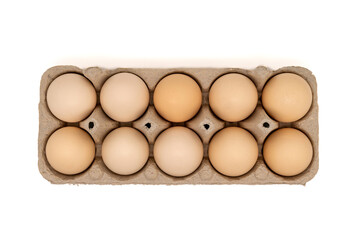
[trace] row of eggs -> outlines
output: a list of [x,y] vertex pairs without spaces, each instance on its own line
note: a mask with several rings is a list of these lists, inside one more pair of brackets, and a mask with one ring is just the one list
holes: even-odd
[[[274,119],[281,122],[292,122],[301,119],[310,109],[312,102],[312,91],[307,81],[297,74],[289,73],[281,73],[268,80],[262,91],[261,101],[266,112]],[[114,75],[107,79],[100,90],[100,104],[105,113],[114,120],[120,122],[130,122],[139,118],[146,110],[149,104],[150,98],[149,90],[145,82],[137,75],[125,71]],[[97,95],[94,87],[90,81],[82,75],[74,73],[66,73],[53,80],[47,91],[47,103],[50,110],[58,119],[67,122],[78,122],[83,120],[91,114],[97,103]],[[209,90],[209,105],[213,112],[224,121],[235,122],[245,119],[255,110],[258,100],[258,93],[254,82],[248,77],[239,73],[228,73],[216,79]],[[153,99],[155,109],[165,119],[171,122],[185,122],[195,116],[202,104],[202,94],[200,86],[192,77],[181,73],[173,73],[162,78],[155,88]]]
[[[170,176],[179,177],[187,176],[195,171],[201,164],[204,154],[203,144],[200,138],[195,132],[188,128],[180,126],[175,126],[167,129],[158,136],[154,143],[153,154],[156,165],[164,172]],[[252,169],[257,161],[259,151],[257,141],[249,131],[239,127],[227,127],[217,132],[210,141],[208,149],[208,157],[212,166],[223,175],[233,177],[244,175]],[[299,130],[292,128],[280,128],[271,133],[264,142],[262,153],[267,166],[275,173],[284,176],[295,176],[306,170],[313,158],[313,149],[309,138]],[[70,126],[57,129],[49,138],[47,142],[45,152],[48,162],[56,171],[66,175],[73,175],[85,171],[91,164],[95,157],[95,143],[89,134],[81,128]],[[102,144],[101,153],[104,164],[113,172],[120,175],[131,175],[141,170],[148,160],[150,151],[148,142],[143,134],[135,128],[127,127],[121,127],[111,131],[105,138]]]

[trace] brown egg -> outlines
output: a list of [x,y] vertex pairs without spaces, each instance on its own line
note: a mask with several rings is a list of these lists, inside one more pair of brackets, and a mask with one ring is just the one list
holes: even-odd
[[312,160],[313,154],[313,150],[311,142],[305,134],[298,130],[293,128],[282,128],[272,133],[266,140],[263,147],[263,153],[264,159],[269,168],[279,175],[286,176],[293,176],[301,173],[308,167]]
[[90,114],[94,109],[96,105],[97,99],[97,95],[95,89],[90,81],[82,75],[73,73],[68,73],[60,76],[53,80],[49,87],[47,91],[47,103],[50,110],[54,115],[54,116],[63,121],[68,122],[78,122],[83,120],[90,115]]
[[237,73],[231,73],[224,75],[217,79],[212,86],[209,93],[209,104],[213,112],[220,118],[226,121],[233,122],[240,121],[246,118],[254,111],[258,101],[258,95],[256,87],[254,83],[247,77],[241,74]]
[[296,74],[290,73],[283,73],[275,76],[268,81],[265,86],[262,93],[262,103],[264,108],[268,114],[276,120],[282,122],[291,122],[296,121],[302,118],[309,110],[311,106],[312,102],[312,92],[310,87],[306,80]]
[[47,160],[52,167],[52,168],[61,173],[69,175],[77,174],[82,172],[88,168],[94,160],[95,154],[95,145],[93,140],[89,134],[83,130],[77,127],[63,127],[54,132],[50,137],[47,142],[45,151],[46,153]]
[[242,175],[246,173],[252,169],[256,162],[258,158],[258,147],[257,142],[253,136],[247,131],[241,128],[237,127],[229,127],[224,129],[223,129],[216,133],[210,142],[208,151],[209,159],[213,167],[218,171],[224,175],[234,177]]
[[102,147],[102,156],[104,163],[109,169],[115,173],[123,175],[129,175],[138,172],[146,163],[149,157],[149,145],[144,135],[137,130],[133,128],[129,127],[122,127],[114,130],[107,135],[103,142]]
[[169,121],[174,122],[183,122],[188,120],[192,118],[199,110],[201,106],[202,100],[202,95],[201,90],[199,86],[194,79],[184,74],[172,74],[163,78],[157,85],[154,92],[154,105],[157,111],[161,116]]
[[166,130],[159,135],[155,142],[154,147],[154,158],[156,163],[161,170],[168,174],[172,176],[180,177],[188,175],[195,171],[199,166],[203,158],[203,145],[201,140],[197,134],[191,130],[185,127],[176,126],[178,127],[172,127]]
[[122,122],[126,122],[133,121],[140,117],[146,110],[149,104],[149,91],[147,86],[143,80],[135,74],[129,73],[119,73],[112,76],[105,82],[101,89],[100,96],[100,100],[101,106],[105,113],[111,118],[117,121]]

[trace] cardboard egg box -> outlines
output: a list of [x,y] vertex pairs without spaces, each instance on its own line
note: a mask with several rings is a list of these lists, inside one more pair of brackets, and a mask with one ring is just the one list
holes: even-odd
[[[43,177],[52,183],[57,184],[163,184],[171,185],[178,184],[304,184],[314,177],[318,170],[319,163],[318,140],[318,117],[317,86],[315,77],[309,70],[302,67],[285,67],[275,70],[262,66],[249,70],[237,68],[129,68],[106,69],[97,67],[83,69],[73,66],[56,66],[47,70],[42,76],[40,88],[39,118],[38,159],[39,170]],[[204,158],[198,169],[193,173],[185,177],[171,177],[158,168],[153,158],[152,150],[155,139],[163,130],[176,125],[185,126],[195,131],[202,139],[204,146]],[[266,81],[277,74],[286,72],[298,74],[308,82],[312,90],[313,98],[312,106],[307,114],[298,121],[290,123],[277,122],[267,115],[261,104],[261,93]],[[239,126],[251,132],[256,139],[259,147],[258,159],[254,167],[247,174],[237,177],[230,177],[222,175],[213,168],[208,158],[208,144],[212,136],[218,131],[229,126]],[[132,122],[123,123],[114,121],[103,112],[99,102],[99,92],[104,82],[111,76],[121,72],[128,72],[136,74],[145,81],[150,91],[150,104],[146,112],[138,119]],[[46,92],[51,82],[57,77],[66,73],[77,73],[82,74],[92,82],[98,94],[97,106],[88,118],[78,123],[66,123],[56,118],[50,111],[46,102]],[[312,162],[304,172],[296,176],[288,177],[277,175],[268,168],[263,160],[262,153],[263,142],[268,135],[275,130],[284,127],[292,127],[300,130],[308,136],[312,143],[314,152]],[[171,123],[159,116],[154,107],[152,96],[156,85],[162,78],[171,73],[184,73],[196,80],[202,89],[203,97],[202,109],[190,120],[183,123]],[[254,112],[245,120],[238,122],[225,122],[214,115],[209,107],[208,100],[208,94],[211,84],[220,76],[227,73],[240,73],[250,78],[256,85],[259,96],[258,104]],[[82,173],[72,176],[62,174],[54,170],[47,161],[45,153],[46,142],[53,132],[64,126],[77,126],[84,129],[92,136],[96,146],[96,156],[90,167]],[[101,145],[106,135],[114,129],[122,126],[131,126],[141,131],[146,137],[150,145],[150,157],[145,166],[137,173],[127,176],[118,175],[110,171],[104,164],[101,157]]]

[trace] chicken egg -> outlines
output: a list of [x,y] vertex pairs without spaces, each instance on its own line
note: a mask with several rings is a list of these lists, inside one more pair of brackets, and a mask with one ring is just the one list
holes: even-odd
[[45,151],[47,160],[51,167],[57,171],[64,174],[68,175],[72,175],[80,173],[87,169],[93,161],[95,156],[95,144],[93,140],[89,134],[85,131],[77,127],[63,127],[54,132],[49,138],[47,142]]
[[128,122],[133,121],[139,118],[146,110],[149,104],[150,97],[148,88],[144,81],[139,77],[135,74],[123,72],[124,73],[119,73],[112,76],[108,79],[106,81],[103,85],[100,92],[100,100],[101,106],[105,113],[111,118],[117,121],[122,122]]
[[202,161],[203,157],[203,145],[201,140],[197,134],[191,130],[185,127],[177,126],[168,129],[161,133],[156,140],[154,146],[154,158],[156,163],[161,170],[168,174],[172,176],[179,177],[187,176],[193,172],[198,168]]
[[255,110],[258,100],[258,95],[256,87],[254,83],[247,77],[241,74],[237,73],[229,73],[218,78],[213,84],[210,89],[209,94],[209,104],[211,109],[217,116],[225,121],[233,122],[240,121],[246,118]]
[[201,90],[199,86],[194,79],[187,75],[183,74],[172,74],[163,78],[157,85],[154,92],[154,104],[155,108],[160,115],[167,120],[173,122],[184,122],[192,118],[199,110],[201,106],[202,102],[202,95]]
[[296,74],[290,73],[283,73],[274,76],[267,82],[262,92],[262,103],[265,110],[271,117],[278,121],[283,122],[291,122],[296,121],[302,118],[309,110],[311,106],[312,102],[312,92],[310,87],[306,80],[300,76]]
[[50,110],[54,115],[54,116],[63,121],[68,122],[78,122],[83,120],[90,115],[90,114],[94,109],[96,105],[97,99],[97,95],[95,89],[90,81],[82,75],[74,73],[68,73],[60,76],[53,80],[49,86],[47,92],[47,103]]
[[258,147],[257,142],[253,136],[246,130],[242,128],[238,127],[228,127],[221,130],[214,135],[210,142],[208,151],[209,159],[213,167],[219,172],[227,176],[236,177],[244,174],[248,172],[252,169],[256,162],[258,158]]
[[129,175],[138,172],[146,163],[149,157],[149,145],[146,139],[142,133],[135,129],[130,127],[122,127],[114,130],[107,135],[104,140],[102,146],[102,158],[105,165],[113,172],[122,175]]
[[312,160],[313,154],[313,150],[312,145],[309,139],[305,134],[298,130],[293,128],[283,128],[277,130],[270,135],[266,140],[263,146],[263,156],[266,163],[271,170],[280,175],[285,176],[294,176],[299,174],[303,172],[308,167]]

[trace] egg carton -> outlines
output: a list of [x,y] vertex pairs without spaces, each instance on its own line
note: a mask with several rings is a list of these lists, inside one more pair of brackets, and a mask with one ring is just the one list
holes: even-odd
[[[105,69],[98,67],[92,67],[83,69],[73,66],[56,66],[47,70],[42,76],[40,88],[39,118],[38,159],[39,170],[43,177],[54,184],[109,184],[113,185],[124,184],[164,184],[168,185],[181,184],[300,184],[304,185],[316,175],[319,166],[318,135],[318,111],[317,86],[315,77],[308,69],[301,67],[285,67],[275,70],[262,66],[249,70],[237,68],[128,68]],[[204,147],[204,159],[196,171],[185,177],[173,177],[165,173],[158,168],[153,157],[153,145],[156,138],[161,132],[172,126],[185,126],[193,130],[201,137]],[[305,116],[297,121],[289,123],[278,122],[267,115],[263,108],[260,100],[262,90],[267,80],[277,74],[286,72],[298,74],[308,82],[312,90],[313,98],[311,108]],[[239,126],[251,132],[257,141],[259,149],[258,159],[254,167],[247,174],[237,177],[230,177],[222,175],[213,168],[208,158],[208,144],[212,136],[218,131],[229,126]],[[46,92],[51,82],[57,77],[66,73],[77,73],[82,74],[91,81],[97,91],[98,99],[97,106],[88,118],[78,123],[67,123],[56,118],[50,111],[46,102]],[[144,114],[138,119],[132,122],[118,122],[111,119],[104,113],[99,102],[99,94],[101,87],[110,76],[121,72],[128,72],[136,74],[145,81],[150,91],[150,105]],[[300,130],[308,136],[312,144],[314,152],[312,162],[305,171],[298,175],[290,177],[279,176],[268,168],[263,160],[262,151],[264,141],[269,134],[275,130],[284,127],[292,127]],[[259,100],[255,111],[245,120],[238,122],[226,122],[216,117],[209,107],[208,95],[210,86],[217,78],[226,73],[240,73],[252,79],[258,90]],[[180,123],[168,122],[158,115],[153,105],[153,94],[156,84],[165,76],[172,73],[184,73],[194,78],[202,89],[203,100],[201,109],[193,118],[186,122]],[[45,151],[46,142],[53,132],[64,126],[77,126],[88,132],[92,137],[96,146],[96,158],[87,170],[77,175],[64,175],[54,170],[47,161]],[[150,157],[145,166],[138,172],[129,176],[118,175],[112,172],[107,168],[102,160],[101,153],[102,142],[107,134],[114,128],[129,126],[140,130],[146,137],[150,145]]]

